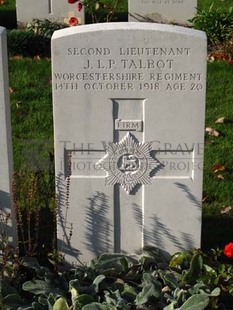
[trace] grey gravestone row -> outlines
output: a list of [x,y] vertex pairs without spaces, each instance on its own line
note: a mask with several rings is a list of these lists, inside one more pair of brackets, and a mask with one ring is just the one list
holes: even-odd
[[[128,14],[129,16],[129,21],[140,21],[166,23],[174,23],[187,24],[188,20],[195,16],[197,4],[197,0],[129,0],[128,4],[129,10]],[[53,21],[68,22],[70,17],[77,18],[79,24],[85,24],[84,8],[80,12],[77,8],[77,3],[70,3],[66,0],[16,0],[17,14],[17,21],[24,24],[32,21],[32,19],[49,19]]]
[[165,23],[169,23],[187,24],[189,20],[193,18],[196,12],[197,4],[197,0],[136,0],[138,1],[133,0],[129,0],[129,21],[137,21]]
[[75,18],[78,24],[84,24],[85,22],[84,7],[80,11],[76,1],[75,3],[70,3],[66,0],[38,0],[40,1],[34,0],[16,0],[17,20],[18,24],[25,24],[29,23],[34,19],[42,19],[40,20],[48,19],[52,21],[63,22],[69,24],[70,18],[73,18],[73,24]]

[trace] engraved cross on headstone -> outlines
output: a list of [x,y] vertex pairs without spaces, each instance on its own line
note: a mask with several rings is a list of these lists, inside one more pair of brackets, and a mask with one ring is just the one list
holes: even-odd
[[[146,98],[138,99],[118,99],[112,98],[113,112],[112,126],[113,132],[113,142],[103,141],[103,149],[95,149],[92,144],[71,146],[70,144],[65,145],[65,155],[66,177],[70,186],[76,184],[77,189],[84,180],[94,180],[98,183],[105,183],[105,190],[112,192],[109,196],[102,191],[97,191],[89,200],[90,205],[86,217],[91,223],[86,227],[86,238],[90,240],[85,245],[85,253],[79,253],[88,257],[88,252],[95,252],[96,256],[107,251],[120,253],[128,251],[132,252],[139,251],[147,244],[152,244],[154,238],[145,226],[145,220],[148,220],[145,201],[145,188],[150,191],[156,186],[156,180],[177,180],[177,184],[182,180],[192,180],[194,171],[194,145],[188,145],[184,148],[172,149],[168,143],[162,147],[158,141],[145,141],[146,129],[145,123]],[[63,243],[69,245],[65,252],[72,252],[72,244],[71,240],[73,236],[72,230],[77,219],[67,219],[64,229]],[[112,196],[112,222],[107,219],[104,214],[100,215],[103,211],[107,212],[107,200],[111,200]],[[100,241],[105,238],[109,241],[103,246]],[[177,242],[173,236],[167,227],[167,233]],[[137,241],[141,239],[141,245]]]
[[65,254],[68,261],[73,262],[78,258],[83,261],[89,261],[102,253],[120,252],[125,253],[140,253],[144,245],[152,245],[171,253],[200,246],[201,224],[202,170],[201,164],[203,157],[199,150],[203,142],[204,132],[206,64],[206,37],[204,33],[186,28],[148,23],[107,23],[103,24],[75,27],[55,32],[52,41],[54,129],[55,140],[56,190],[58,197],[58,248]]
[[48,12],[49,14],[53,13],[53,9],[52,11],[53,5],[53,0],[48,0]]

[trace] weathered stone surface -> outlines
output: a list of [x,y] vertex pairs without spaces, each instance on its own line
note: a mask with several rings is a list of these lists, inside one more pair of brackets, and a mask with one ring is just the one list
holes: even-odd
[[78,24],[84,24],[85,22],[84,8],[80,11],[78,10],[77,3],[71,4],[66,0],[39,0],[41,1],[33,0],[16,0],[17,18],[18,23],[24,23],[22,24],[30,23],[34,19],[42,19],[40,20],[48,19],[52,21],[62,22],[69,24],[69,19],[73,17],[78,18]]
[[206,82],[206,35],[202,32],[180,27],[147,23],[111,23],[76,27],[55,32],[52,41],[52,64],[56,173],[56,188],[58,196],[58,239],[59,249],[63,251],[69,261],[74,262],[78,258],[85,262],[104,252],[139,253],[144,245],[156,246],[170,253],[176,251],[200,246],[201,222],[202,172]]
[[170,23],[187,24],[189,19],[193,18],[196,14],[197,0],[129,0],[129,21],[151,22],[166,23]]

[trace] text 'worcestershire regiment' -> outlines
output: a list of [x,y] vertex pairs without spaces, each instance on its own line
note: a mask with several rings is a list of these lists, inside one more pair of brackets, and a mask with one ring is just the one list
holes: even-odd
[[117,52],[106,47],[101,48],[67,48],[66,57],[72,57],[74,61],[70,71],[67,67],[67,72],[54,72],[55,83],[54,87],[56,91],[83,91],[87,90],[96,91],[192,91],[200,91],[203,89],[202,80],[202,73],[196,72],[182,72],[180,68],[187,61],[191,61],[192,53],[192,49],[187,47],[173,48],[159,48],[153,47],[149,48],[145,47],[138,48],[134,47],[120,48]]

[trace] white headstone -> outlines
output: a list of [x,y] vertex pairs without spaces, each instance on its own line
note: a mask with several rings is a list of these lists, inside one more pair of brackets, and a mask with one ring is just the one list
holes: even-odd
[[85,23],[84,7],[79,11],[77,2],[73,3],[68,3],[68,0],[39,0],[41,1],[33,0],[16,0],[17,18],[18,23],[26,24],[26,23],[30,22],[34,19],[42,19],[40,20],[48,19],[52,21],[55,21],[69,24],[70,18],[76,18],[79,25]]
[[129,0],[129,12],[128,17],[129,15],[129,21],[151,22],[166,23],[170,23],[187,24],[189,19],[193,18],[196,13],[197,4],[197,0]]
[[111,23],[76,27],[54,32],[52,40],[52,61],[56,178],[56,186],[59,207],[58,216],[58,239],[59,249],[65,253],[68,260],[74,262],[77,257],[84,262],[104,252],[139,253],[143,246],[152,245],[171,253],[176,251],[200,246],[201,226],[202,169],[205,109],[206,75],[206,37],[203,32],[181,27],[146,23]]
[[5,28],[0,27],[0,234],[5,233],[9,236],[9,241],[16,243],[16,227],[15,216],[14,211],[12,207],[12,197],[11,193],[12,191],[11,187],[12,185],[13,167],[12,146],[11,131],[10,108],[8,76],[8,57],[7,53],[6,32]]

